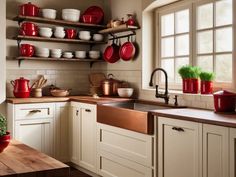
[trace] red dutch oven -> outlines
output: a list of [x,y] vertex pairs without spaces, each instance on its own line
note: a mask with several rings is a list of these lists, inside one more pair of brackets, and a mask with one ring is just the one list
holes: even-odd
[[27,44],[21,44],[20,51],[21,56],[32,57],[34,55],[35,49],[33,45]]
[[213,94],[214,98],[214,102],[215,112],[235,112],[236,98],[236,93],[234,93],[223,90],[224,91],[220,91],[216,92]]
[[23,16],[33,16],[38,17],[39,15],[39,7],[36,7],[38,6],[31,4],[33,3],[28,2],[27,4],[22,4],[24,5],[19,6],[19,14]]
[[28,98],[30,96],[30,92],[32,87],[30,88],[29,84],[29,80],[23,78],[23,77],[19,77],[21,78],[15,80],[14,82],[12,79],[11,84],[12,84],[14,88],[13,93],[16,98]]
[[4,149],[9,145],[10,141],[10,134],[8,131],[7,134],[3,136],[0,137],[0,153],[3,152]]
[[25,22],[21,24],[20,35],[35,36],[39,35],[38,34],[38,26],[35,24],[31,22]]

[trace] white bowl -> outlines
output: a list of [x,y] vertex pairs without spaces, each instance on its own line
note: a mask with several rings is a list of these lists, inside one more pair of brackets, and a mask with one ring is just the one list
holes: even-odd
[[62,49],[51,49],[51,51],[50,49],[51,53],[62,53]]
[[58,32],[56,31],[60,32],[64,32],[64,27],[59,26],[55,26],[57,27],[54,27],[54,32]]
[[43,31],[39,30],[39,36],[49,38],[52,36],[53,32],[51,31],[52,32]]
[[49,53],[49,49],[48,48],[44,48],[36,47],[35,48],[36,53]]
[[56,15],[57,11],[54,9],[42,9],[42,15],[44,18],[51,19],[56,19]]
[[94,34],[93,36],[93,40],[96,41],[102,41],[104,37],[103,36],[102,34]]
[[90,35],[90,31],[79,31],[79,35],[91,36]]
[[78,22],[80,18],[80,11],[76,9],[63,9],[62,12],[62,19],[67,21]]
[[52,32],[52,28],[46,27],[39,27],[39,31],[50,32]]
[[85,35],[79,35],[79,37],[82,41],[83,40],[89,41],[91,38],[90,34],[89,36]]
[[118,90],[118,95],[121,97],[131,97],[133,94],[134,89],[132,88],[118,88],[117,92]]
[[54,58],[61,58],[61,55],[63,54],[51,54],[51,57]]
[[99,59],[100,57],[100,51],[89,51],[89,57],[92,59]]
[[86,51],[75,51],[75,57],[78,58],[82,59],[86,58]]
[[64,33],[66,32],[54,32],[54,37],[59,38],[64,38],[66,34]]
[[49,57],[49,53],[37,53],[35,54],[37,57],[41,57],[48,58]]
[[73,58],[73,55],[67,55],[63,54],[63,57],[66,58]]
[[76,9],[62,9],[62,14],[63,12],[66,13],[71,13],[80,14],[80,10]]

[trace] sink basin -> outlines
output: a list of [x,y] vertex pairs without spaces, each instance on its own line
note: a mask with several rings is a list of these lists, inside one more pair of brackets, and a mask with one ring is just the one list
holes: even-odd
[[97,106],[97,122],[126,129],[146,134],[153,134],[154,132],[154,120],[153,116],[147,111],[153,110],[160,109],[165,109],[176,108],[175,106],[167,105],[166,105],[162,103],[152,103],[148,101],[134,100],[136,101],[117,102],[102,104]]

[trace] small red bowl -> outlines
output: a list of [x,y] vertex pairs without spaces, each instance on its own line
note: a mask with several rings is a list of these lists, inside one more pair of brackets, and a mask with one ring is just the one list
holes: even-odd
[[82,21],[83,23],[96,24],[97,18],[96,16],[92,15],[83,15],[82,17]]
[[34,55],[35,51],[35,49],[33,45],[27,44],[21,44],[20,51],[21,56],[32,57]]
[[77,35],[77,31],[74,29],[68,29],[64,30],[66,31],[66,37],[69,39],[75,39]]

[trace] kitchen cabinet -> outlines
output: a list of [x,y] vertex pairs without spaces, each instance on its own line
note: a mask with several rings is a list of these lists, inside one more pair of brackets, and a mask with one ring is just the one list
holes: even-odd
[[51,156],[54,156],[54,103],[46,103],[44,104],[20,104],[18,105],[8,104],[8,128],[10,131],[13,138],[22,142],[25,144]]
[[188,121],[177,120],[168,118],[158,117],[158,177],[201,177],[201,159],[202,155],[201,148],[201,128],[202,130],[201,124]]
[[154,173],[155,167],[154,163],[155,153],[154,146],[155,136],[148,135],[135,132],[99,123],[97,126],[97,152],[98,174],[105,177],[152,177]]
[[229,158],[230,156],[230,177],[236,177],[236,129],[234,128],[230,128],[230,146],[229,150],[230,148],[229,154],[230,152]]
[[203,127],[203,177],[229,177],[229,128],[225,127],[212,125],[204,124]]
[[72,107],[71,109],[72,113],[70,126],[71,132],[71,156],[72,162],[81,167],[92,172],[96,173],[96,167],[97,169],[96,160],[97,149],[96,144],[96,105],[83,103],[77,103],[73,102],[71,103]]
[[55,135],[55,158],[63,162],[68,162],[70,161],[69,156],[69,111],[70,103],[66,102],[62,102],[60,103],[55,103],[55,121],[54,125]]

